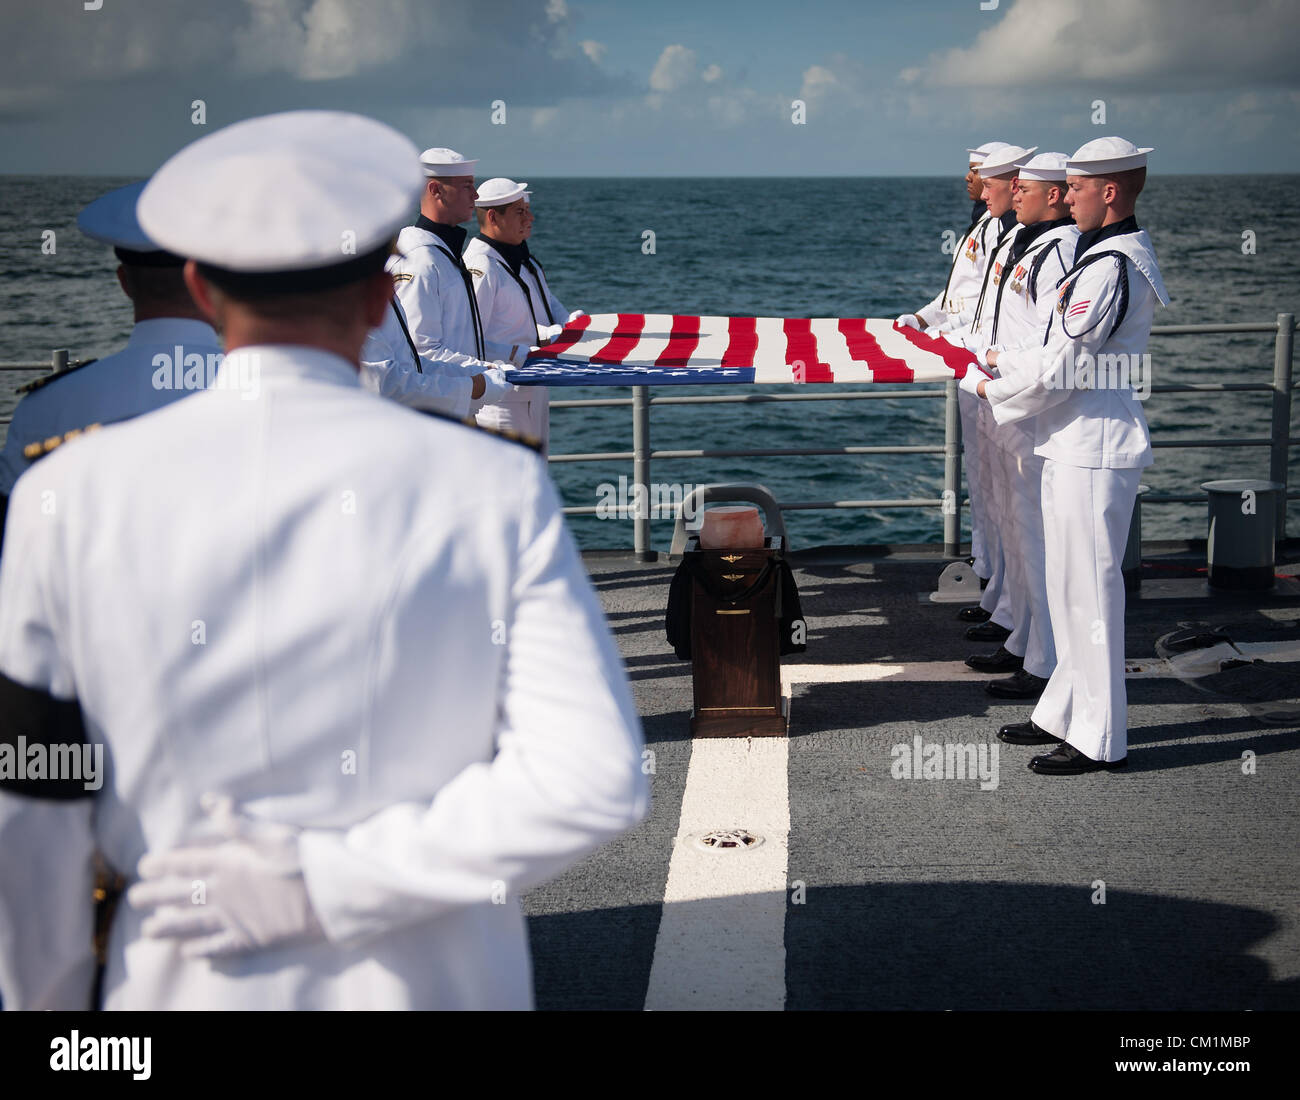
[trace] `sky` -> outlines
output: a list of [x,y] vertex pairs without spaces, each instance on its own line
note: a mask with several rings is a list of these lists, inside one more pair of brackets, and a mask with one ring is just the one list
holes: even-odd
[[1115,134],[1154,148],[1150,170],[1170,174],[1300,172],[1300,67],[1293,55],[1300,33],[1300,1],[1284,0],[671,0],[0,0],[0,173],[146,176],[183,145],[230,122],[271,111],[310,107],[358,111],[391,123],[422,147],[449,146],[506,176],[932,176],[964,171],[967,148],[993,139],[1069,153],[1091,138]]

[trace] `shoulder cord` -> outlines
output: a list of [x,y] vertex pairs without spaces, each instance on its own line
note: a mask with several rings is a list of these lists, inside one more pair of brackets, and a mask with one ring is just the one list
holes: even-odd
[[[1051,247],[1039,244],[1036,249],[1032,246],[1016,261],[1018,266],[1030,255],[1036,257],[1030,269],[1030,299],[1036,302],[1036,292],[1034,288],[1033,281],[1045,255]],[[1010,279],[1005,276],[999,285],[998,291],[995,299],[993,324],[991,332],[990,342],[996,346],[1001,312],[1002,296],[1006,286]],[[1050,242],[1054,246],[1060,242]]]
[[408,346],[413,356],[417,372],[423,374],[421,358],[411,336],[402,310],[396,298],[395,296],[389,301],[405,337]]
[[526,283],[510,266],[503,258],[494,257],[495,260],[518,285],[522,291],[532,319],[534,330],[538,328],[536,315],[531,296]]
[[469,302],[475,334],[476,355],[479,360],[483,360],[485,352],[481,319],[478,311],[476,295],[473,288],[472,279],[462,260],[457,257],[449,250],[439,244],[432,245],[449,258],[460,274],[465,287]]
[[1126,257],[1124,253],[1114,250],[1109,250],[1085,258],[1074,266],[1062,281],[1079,272],[1086,266],[1103,258],[1110,257],[1117,259],[1119,263],[1119,277],[1104,308],[1092,326],[1080,333],[1070,333],[1066,325],[1066,316],[1077,279],[1067,286],[1059,306],[1063,333],[1070,339],[1078,339],[1092,332],[1100,325],[1112,303],[1118,299],[1117,315],[1108,337],[1113,336],[1125,317],[1129,295]]
[[524,259],[524,264],[533,275],[537,283],[539,293],[542,299],[542,303],[548,318],[548,323],[553,325],[557,323],[549,304],[547,290],[541,268],[540,262],[530,256]]
[[977,324],[982,314],[982,309],[990,275],[994,269],[997,255],[1004,242],[1000,240],[990,253],[984,274],[981,290],[972,321],[972,328]]

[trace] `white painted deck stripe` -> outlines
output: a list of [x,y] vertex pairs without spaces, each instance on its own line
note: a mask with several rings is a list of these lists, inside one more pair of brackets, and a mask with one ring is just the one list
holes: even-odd
[[[962,661],[935,661],[898,663],[878,662],[858,664],[790,664],[782,667],[782,683],[839,683],[889,681],[926,682],[968,681],[976,683],[995,677],[971,669]],[[1159,658],[1127,658],[1125,679],[1175,678],[1168,662]],[[1246,657],[1257,658],[1288,655],[1300,661],[1294,643],[1242,643],[1238,647]]]
[[[716,1009],[782,1010],[785,1004],[785,927],[789,828],[788,777],[788,739],[779,737],[698,739],[693,744],[645,1003],[646,1010]],[[694,838],[708,831],[738,827],[762,835],[764,843],[748,851],[706,851],[695,847]]]

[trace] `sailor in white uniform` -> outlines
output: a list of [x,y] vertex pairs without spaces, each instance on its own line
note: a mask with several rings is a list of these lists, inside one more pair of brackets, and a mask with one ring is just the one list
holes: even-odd
[[[937,296],[914,314],[904,314],[897,318],[896,324],[939,334],[967,323],[973,317],[990,248],[995,243],[1001,226],[985,209],[974,217],[973,222],[956,242],[950,274],[944,288]],[[996,564],[996,546],[990,545],[987,536],[990,525],[985,516],[986,502],[981,486],[981,467],[975,416],[979,404],[963,393],[959,393],[958,405],[962,429],[963,455],[968,487],[973,567],[978,576],[986,580],[993,575]],[[983,183],[980,171],[986,158],[1012,146],[1004,142],[990,142],[968,151],[967,193],[977,186],[982,199]],[[990,614],[981,606],[963,609],[959,616],[963,621],[985,624]],[[974,639],[1000,640],[1006,636],[1005,625],[973,634]]]
[[[199,140],[164,164],[140,200],[140,222],[161,244],[183,256],[194,299],[220,323],[228,348],[222,371],[255,363],[261,390],[253,402],[219,386],[126,425],[105,428],[62,446],[19,480],[9,512],[13,552],[0,561],[0,746],[101,746],[100,772],[0,781],[0,994],[9,1008],[86,1008],[90,992],[91,851],[134,878],[108,939],[103,1006],[116,1009],[529,1008],[533,996],[521,894],[640,820],[648,808],[641,733],[623,666],[538,455],[480,429],[374,397],[358,385],[358,350],[387,307],[392,283],[382,266],[421,182],[417,149],[395,130],[356,115],[310,110],[243,121]],[[357,254],[339,262],[340,226],[356,232]]]
[[[527,184],[496,177],[479,186],[475,210],[481,234],[471,240],[462,258],[472,277],[485,340],[505,344],[541,345],[558,337],[565,323],[584,313],[580,310],[569,311],[552,292],[540,263],[530,252],[528,243],[534,220]],[[499,401],[483,406],[476,415],[477,422],[487,427],[512,429],[540,440],[545,455],[549,439],[548,390],[546,386],[515,386]]]
[[[1019,670],[1024,652],[1023,637],[1016,639],[1012,584],[1008,583],[1013,566],[1008,560],[1010,509],[1006,494],[1008,478],[1002,449],[993,442],[994,423],[986,402],[973,401],[971,420],[977,441],[978,466],[968,476],[977,483],[984,506],[985,540],[990,570],[979,606],[988,613],[989,621],[967,632],[972,639],[1005,642],[992,654],[972,654],[965,662],[978,671],[992,673]],[[974,310],[967,323],[950,325],[945,339],[981,350],[989,345],[1008,256],[1022,227],[1018,221],[1013,207],[1018,171],[1017,162],[1030,156],[1034,151],[1009,144],[990,154],[981,167],[984,202],[996,228],[996,240],[990,244]],[[1007,648],[1007,641],[1017,648]]]
[[[408,331],[425,370],[460,371],[474,379],[469,408],[470,413],[510,392],[501,369],[508,364],[522,365],[535,343],[498,342],[485,339],[471,278],[461,258],[467,234],[461,224],[473,215],[475,198],[474,171],[478,162],[447,148],[429,148],[420,157],[426,179],[415,224],[403,228],[398,236],[396,254],[388,262]],[[387,320],[390,346],[401,347],[391,323]]]
[[1054,751],[1034,758],[1029,766],[1039,774],[1060,775],[1119,767],[1127,762],[1127,715],[1124,676],[1125,595],[1121,566],[1141,470],[1153,462],[1148,429],[1136,390],[1156,304],[1168,302],[1148,234],[1138,227],[1133,210],[1146,178],[1147,150],[1115,136],[1087,142],[1067,163],[1068,204],[1080,233],[1073,264],[1062,279],[1043,348],[988,353],[1003,375],[998,380],[972,380],[975,391],[989,400],[999,425],[1035,416],[1036,453],[1043,457],[1042,489],[1047,595],[1058,663],[1028,723],[1006,728],[1024,744],[1061,742]]
[[43,442],[94,423],[111,424],[158,408],[203,387],[215,371],[222,351],[216,334],[192,300],[182,278],[183,259],[158,248],[142,231],[135,216],[135,203],[145,185],[144,181],[114,190],[90,203],[78,216],[77,225],[86,236],[113,246],[118,259],[117,280],[132,304],[135,323],[125,347],[116,353],[24,385],[0,457],[0,537],[3,530],[4,508],[16,480],[31,462],[26,452],[38,453]]
[[504,379],[498,367],[485,371],[482,385],[455,363],[424,358],[418,353],[401,303],[394,293],[381,324],[368,334],[360,355],[360,379],[362,386],[372,392],[417,409],[441,413],[460,419],[468,417],[482,402],[483,387],[489,380],[504,385]]
[[[993,667],[1004,653],[1017,659],[1018,665],[1009,679],[990,681],[985,688],[992,695],[1009,698],[1038,698],[1056,664],[1046,593],[1040,485],[1043,459],[1034,453],[1036,439],[1032,417],[1001,425],[991,424],[990,445],[1001,454],[1002,500],[1000,527],[1006,572],[1004,591],[1009,600],[1013,631],[998,652],[986,660]],[[1065,203],[1067,155],[1049,151],[1018,162],[1017,186],[1012,201],[1020,229],[1007,250],[988,325],[967,339],[967,345],[986,363],[988,350],[1040,349],[1055,299],[1055,286],[1072,261],[1078,233]]]

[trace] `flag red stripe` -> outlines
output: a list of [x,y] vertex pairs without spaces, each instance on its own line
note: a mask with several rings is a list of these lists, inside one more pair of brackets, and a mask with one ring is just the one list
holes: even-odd
[[895,325],[895,330],[919,348],[940,356],[948,367],[954,371],[954,376],[959,379],[964,376],[966,369],[976,362],[975,355],[963,347],[955,346],[940,338],[928,336],[909,327]]
[[816,337],[812,333],[810,319],[791,318],[784,321],[784,331],[787,339],[786,362],[793,367],[791,381],[817,383],[834,381],[829,364],[819,361]]
[[589,358],[593,362],[610,365],[621,364],[624,358],[640,340],[645,320],[645,314],[620,314],[610,340],[602,347],[591,354]]
[[720,367],[730,367],[753,368],[758,344],[756,324],[756,317],[734,317],[729,319],[728,328],[729,343],[720,363]]
[[876,338],[867,331],[865,319],[852,318],[839,320],[839,330],[844,336],[852,358],[866,362],[871,370],[873,381],[892,382],[910,382],[914,380],[914,371],[904,360],[891,356],[884,352]]
[[668,344],[655,361],[656,367],[679,367],[687,365],[699,342],[700,326],[700,316],[674,315]]
[[580,340],[585,329],[589,326],[591,319],[590,315],[584,314],[566,324],[559,337],[554,341],[531,354],[529,358],[553,358],[565,352]]

